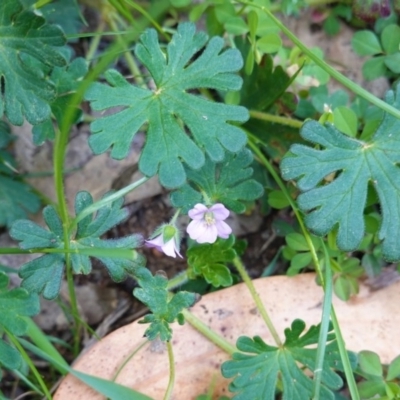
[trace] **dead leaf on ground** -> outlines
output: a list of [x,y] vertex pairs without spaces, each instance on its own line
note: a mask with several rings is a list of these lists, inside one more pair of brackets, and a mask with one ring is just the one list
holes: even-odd
[[[335,298],[334,303],[336,311],[348,349],[356,352],[366,349],[379,353],[382,363],[389,363],[396,355],[400,354],[400,338],[399,332],[400,318],[397,307],[400,302],[400,281],[382,290],[372,292],[365,286],[361,284],[359,296],[346,303]],[[215,378],[215,400],[219,396],[229,394],[227,388],[229,381],[223,378],[219,371],[221,363],[229,358],[226,354],[186,323],[183,327],[174,323],[173,347],[176,365],[176,379],[173,400],[192,400],[199,394],[206,393],[211,383]],[[323,295],[322,289],[315,285],[315,274],[305,274],[294,277],[279,276],[255,280],[254,284],[269,312],[277,331],[283,336],[283,331],[296,318],[302,318],[309,326],[320,322]],[[191,312],[233,345],[240,335],[260,335],[269,345],[274,343],[259,315],[244,283],[233,287],[206,295],[192,308]],[[74,368],[102,378],[112,379],[119,367],[144,341],[143,336],[146,326],[135,322],[114,332],[99,342],[74,364]],[[157,400],[163,398],[168,383],[169,369],[167,353],[164,347],[153,343],[148,343],[129,360],[118,376],[116,382],[135,389]],[[104,398],[72,376],[67,376],[56,393],[54,400],[88,399],[99,400]]]

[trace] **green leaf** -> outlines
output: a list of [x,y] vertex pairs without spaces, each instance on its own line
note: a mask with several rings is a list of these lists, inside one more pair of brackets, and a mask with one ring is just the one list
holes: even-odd
[[36,213],[40,207],[40,201],[37,195],[32,192],[32,188],[24,182],[10,176],[4,176],[0,174],[0,226],[4,226],[11,227],[12,223],[18,219],[27,217],[27,213]]
[[149,270],[143,267],[139,267],[135,272],[135,276],[141,288],[134,289],[134,296],[150,308],[151,314],[145,316],[141,323],[150,323],[150,327],[146,330],[145,335],[150,340],[154,340],[159,336],[162,341],[169,341],[172,337],[172,330],[170,326],[177,318],[179,322],[183,321],[182,309],[189,307],[195,302],[195,294],[181,291],[176,294],[171,295],[167,287],[168,281],[164,276],[160,275],[153,276]]
[[228,18],[224,24],[224,26],[228,34],[229,33],[235,35],[242,35],[248,32],[249,28],[245,22],[242,18],[237,16],[233,16],[233,17]]
[[45,74],[39,69],[32,69],[23,62],[26,57],[32,57],[44,66],[51,68],[65,65],[65,60],[55,48],[65,44],[65,39],[60,29],[55,26],[47,25],[44,19],[29,11],[24,11],[18,1],[10,0],[5,0],[0,3],[0,75],[4,81],[0,105],[0,117],[5,113],[9,121],[14,125],[22,125],[25,117],[32,125],[37,124],[48,118],[50,114],[50,108],[49,103],[54,99],[55,93],[54,86]]
[[219,202],[224,204],[228,208],[237,213],[241,213],[245,211],[246,207],[244,202],[254,200],[262,195],[263,191],[262,186],[251,177],[253,174],[253,169],[249,167],[253,160],[252,154],[248,149],[244,149],[237,154],[227,154],[222,163],[215,163],[207,157],[206,162],[203,167],[197,170],[186,168],[188,183],[172,193],[171,198],[172,204],[177,208],[182,208],[182,212],[187,212],[198,203],[205,203],[202,193],[205,193],[210,201],[214,204]]
[[234,250],[235,240],[234,236],[230,235],[228,239],[218,239],[214,244],[206,244],[196,245],[190,248],[187,252],[189,269],[188,270],[189,276],[193,279],[200,276],[215,287],[226,287],[232,285],[233,280],[227,264],[233,261],[236,255],[236,251]]
[[191,2],[191,0],[171,0],[171,4],[175,7],[184,7],[190,4]]
[[[51,74],[51,80],[55,83],[56,97],[50,104],[52,113],[54,115],[59,126],[61,125],[67,108],[72,97],[78,86],[79,82],[87,73],[87,64],[84,58],[76,58],[67,66],[54,68]],[[55,135],[52,119],[50,117],[41,123],[34,126],[32,130],[34,143],[35,145],[39,145],[48,139],[54,139]],[[75,112],[75,121],[77,121],[80,116],[80,110],[76,109]]]
[[287,271],[287,275],[289,276],[293,276],[298,274],[300,270],[306,267],[312,263],[312,256],[310,252],[302,252],[304,253],[299,253],[293,256],[290,263],[290,267]]
[[389,365],[386,379],[389,381],[394,379],[400,376],[400,356],[397,356]]
[[373,80],[385,75],[387,71],[387,69],[385,63],[387,56],[378,56],[366,61],[363,65],[362,67],[362,71],[363,75],[366,80]]
[[359,395],[360,395],[362,399],[370,399],[377,395],[384,396],[386,393],[385,387],[385,383],[382,378],[381,380],[376,380],[360,382],[357,386],[359,391]]
[[366,351],[361,351],[358,355],[359,365],[362,371],[369,375],[378,376],[376,377],[381,377],[383,373],[383,371],[379,356],[375,353],[371,351],[368,351],[364,350]]
[[363,30],[355,33],[351,41],[353,49],[358,55],[362,56],[373,55],[377,54],[382,53],[382,49],[378,38],[374,32],[367,30]]
[[268,194],[268,204],[272,207],[276,209],[282,209],[288,207],[290,204],[286,196],[283,192],[278,190],[274,190]]
[[[224,42],[220,37],[213,37],[204,49],[208,39],[205,33],[195,33],[195,26],[191,23],[182,23],[178,27],[164,54],[157,40],[157,32],[151,28],[141,35],[141,42],[136,45],[136,56],[148,69],[155,83],[156,90],[141,89],[130,84],[116,71],[109,70],[105,75],[110,86],[96,82],[86,93],[86,99],[91,101],[91,105],[94,110],[104,110],[111,107],[122,107],[123,110],[94,121],[91,125],[92,135],[89,141],[91,147],[95,154],[101,154],[111,147],[111,157],[121,159],[127,156],[133,137],[143,124],[148,123],[147,140],[139,161],[139,168],[146,176],[154,176],[158,171],[161,184],[169,188],[177,188],[185,182],[186,175],[182,164],[183,160],[190,168],[199,169],[205,162],[203,148],[213,162],[223,161],[225,150],[236,152],[242,149],[246,142],[246,136],[239,127],[233,125],[227,122],[244,122],[249,118],[246,108],[213,102],[188,92],[198,88],[207,88],[225,91],[241,89],[242,79],[234,73],[244,65],[239,50],[229,49],[221,53]],[[200,52],[195,61],[189,61]],[[191,136],[187,134],[184,127],[190,132]]]
[[400,74],[400,52],[398,52],[384,57],[384,64],[393,72],[398,74],[399,72]]
[[[277,385],[283,388],[283,400],[300,400],[311,399],[313,394],[313,383],[309,376],[301,369],[305,367],[310,371],[314,371],[317,348],[304,348],[310,345],[316,345],[318,342],[319,326],[313,326],[301,336],[306,324],[300,320],[294,320],[290,329],[285,330],[286,339],[282,347],[278,348],[266,344],[258,335],[252,339],[244,336],[239,338],[237,342],[237,348],[243,353],[234,353],[231,360],[223,363],[221,368],[224,378],[235,378],[229,386],[229,390],[236,394],[233,398],[237,400],[254,399],[271,400],[275,399],[275,393]],[[333,335],[329,333],[322,375],[321,398],[327,400],[335,398],[332,390],[338,390],[343,383],[339,375],[332,368],[342,369],[340,357],[336,342],[332,341]]]
[[303,235],[295,232],[287,235],[285,239],[289,247],[296,251],[309,251],[309,247],[305,238]]
[[357,133],[357,126],[358,122],[357,117],[354,111],[344,106],[341,106],[334,109],[333,113],[334,119],[334,124],[337,129],[343,133],[347,134],[347,135],[352,137],[356,137]]
[[[117,239],[100,239],[100,236],[124,220],[127,216],[127,211],[121,208],[123,201],[123,197],[99,209],[95,215],[89,215],[79,222],[74,238],[70,240],[69,247],[71,252],[71,263],[74,272],[87,274],[91,272],[91,262],[90,257],[94,257],[100,260],[106,267],[112,279],[117,282],[121,281],[126,278],[128,274],[133,274],[137,267],[144,264],[144,259],[134,249],[141,245],[142,239],[140,235],[132,235]],[[10,234],[13,238],[20,241],[20,247],[24,249],[43,248],[55,248],[60,249],[60,253],[54,253],[46,254],[23,265],[20,269],[19,274],[23,280],[22,285],[29,291],[42,294],[47,299],[53,299],[58,295],[65,264],[65,256],[62,252],[65,246],[61,221],[53,206],[47,206],[43,211],[44,218],[49,230],[42,227],[31,221],[25,220],[18,220],[12,226]],[[89,192],[82,191],[77,194],[75,200],[75,211],[77,215],[94,202]],[[117,249],[129,249],[128,254],[124,256],[111,253]]]
[[400,28],[398,25],[392,24],[390,25],[385,27],[382,32],[381,37],[382,45],[384,50],[386,54],[392,54],[400,51]]
[[277,34],[276,33],[272,33],[264,36],[257,40],[256,45],[258,49],[259,50],[263,53],[267,53],[267,54],[276,52],[280,49],[282,45],[282,41],[281,37]]
[[[379,237],[382,241],[382,255],[389,260],[400,260],[400,249],[398,245],[400,238],[398,228],[400,221],[400,205],[397,200],[400,196],[400,177],[397,164],[400,159],[399,139],[400,121],[386,113],[381,124],[370,141],[366,142],[349,137],[341,133],[333,126],[328,124],[323,126],[314,121],[307,121],[301,130],[301,136],[312,143],[320,145],[320,149],[299,145],[293,145],[288,154],[281,162],[282,177],[287,180],[295,179],[302,193],[298,198],[299,209],[309,214],[305,217],[306,226],[317,235],[325,235],[338,224],[337,245],[343,251],[355,250],[364,236],[365,226],[363,212],[366,203],[368,182],[372,182],[378,195],[382,211],[382,222],[379,232]],[[386,102],[400,110],[400,85],[398,85],[396,93],[389,91],[386,96]],[[324,177],[336,172],[336,176],[332,181],[324,183]]]
[[[8,276],[0,271],[0,331],[3,332],[5,328],[11,334],[18,336],[24,335],[28,328],[27,324],[23,317],[36,315],[40,311],[39,299],[37,295],[28,293],[26,290],[19,288],[9,290],[7,288],[9,281]],[[18,351],[0,338],[0,364],[9,369],[16,369],[20,367],[22,359]]]

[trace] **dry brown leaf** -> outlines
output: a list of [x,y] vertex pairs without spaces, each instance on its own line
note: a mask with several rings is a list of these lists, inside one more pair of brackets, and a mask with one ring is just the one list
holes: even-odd
[[[379,354],[383,363],[389,363],[396,355],[400,354],[400,337],[398,333],[400,322],[398,307],[400,303],[400,281],[382,290],[373,292],[361,284],[360,293],[357,297],[346,303],[335,298],[334,303],[336,311],[348,349],[357,352],[364,349],[372,350]],[[173,345],[176,365],[176,379],[173,400],[192,400],[199,394],[206,393],[212,381],[216,378],[215,397],[228,394],[227,387],[229,381],[223,378],[219,371],[221,363],[228,359],[228,355],[211,343],[187,323],[183,326],[174,323]],[[256,288],[268,310],[278,332],[283,336],[283,331],[296,318],[302,318],[309,326],[320,322],[323,294],[321,288],[315,285],[315,274],[304,274],[294,277],[279,276],[254,280]],[[248,290],[243,283],[233,287],[206,295],[190,311],[233,345],[240,335],[254,336],[259,334],[268,344],[273,344],[273,340],[258,314]],[[75,369],[110,380],[114,376],[119,367],[144,341],[143,336],[146,326],[135,322],[114,332],[99,342],[74,364]],[[163,398],[168,381],[169,367],[166,349],[162,343],[154,342],[147,344],[133,356],[120,373],[116,381],[150,396],[157,400]],[[72,376],[67,376],[56,393],[54,400],[73,400],[84,399],[99,400],[104,398]]]

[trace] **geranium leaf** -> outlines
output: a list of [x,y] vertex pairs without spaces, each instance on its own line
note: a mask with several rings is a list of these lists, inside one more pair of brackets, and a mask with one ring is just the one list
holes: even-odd
[[134,296],[147,305],[152,313],[145,316],[141,323],[151,323],[145,334],[150,340],[154,340],[159,336],[162,341],[169,341],[172,336],[172,331],[170,324],[177,319],[179,323],[183,322],[183,317],[181,313],[182,309],[191,306],[195,300],[195,294],[183,291],[178,292],[177,294],[171,295],[167,287],[168,281],[165,277],[158,275],[153,276],[148,269],[141,267],[136,270],[135,275],[138,282],[141,287],[134,290]]
[[[69,244],[72,268],[75,273],[87,274],[91,272],[91,262],[90,257],[94,257],[100,260],[106,267],[112,279],[118,282],[126,278],[128,274],[133,274],[137,267],[144,264],[144,258],[134,250],[142,244],[142,237],[136,234],[117,239],[100,239],[101,235],[118,224],[128,216],[126,210],[122,209],[123,199],[121,198],[99,209],[95,215],[89,215],[79,222],[75,233]],[[55,248],[60,249],[60,253],[54,253],[46,254],[23,265],[20,269],[20,275],[23,280],[22,284],[29,292],[42,293],[44,298],[53,299],[58,295],[65,264],[65,256],[62,252],[65,246],[61,221],[55,209],[51,206],[47,206],[43,211],[44,219],[49,229],[44,228],[29,220],[18,220],[12,226],[10,234],[13,238],[20,241],[20,247],[25,249],[40,248]],[[75,200],[75,210],[77,215],[93,203],[92,195],[84,191],[77,194]],[[117,249],[130,249],[126,253]]]
[[[232,106],[213,102],[187,92],[197,88],[209,88],[219,90],[240,90],[242,79],[233,73],[242,68],[242,59],[238,50],[230,49],[221,53],[224,41],[216,36],[207,43],[207,36],[203,33],[195,33],[195,26],[191,23],[182,23],[178,27],[164,54],[159,45],[156,30],[148,29],[141,37],[140,43],[136,46],[136,56],[148,69],[156,85],[154,90],[143,89],[131,85],[116,71],[110,70],[105,75],[109,85],[95,83],[86,94],[86,99],[90,101],[93,109],[102,110],[112,107],[123,107],[123,110],[95,121],[91,125],[92,135],[89,142],[94,153],[99,154],[112,147],[111,157],[121,159],[127,156],[133,137],[143,124],[148,123],[147,139],[139,163],[140,170],[147,176],[154,176],[158,171],[160,181],[165,187],[173,188],[181,186],[185,180],[185,172],[181,161],[186,162],[192,169],[200,168],[204,162],[203,148],[214,162],[221,161],[224,157],[225,149],[231,152],[237,152],[245,145],[246,136],[239,128],[227,122],[245,122],[248,118],[248,112],[244,107]],[[186,132],[182,124],[190,131],[191,137]],[[199,53],[198,57],[193,61],[193,56]]]
[[48,78],[47,74],[43,70],[30,68],[24,61],[25,57],[32,57],[46,67],[63,66],[66,62],[56,47],[65,45],[65,39],[62,32],[58,27],[46,24],[44,19],[30,11],[24,10],[17,0],[2,0],[0,6],[0,75],[4,81],[4,88],[2,92],[0,104],[0,117],[5,113],[9,121],[15,125],[22,125],[25,117],[32,124],[38,124],[50,116],[50,103],[54,98],[55,92],[54,86]]
[[[322,147],[318,149],[300,145],[293,145],[288,154],[281,162],[281,169],[284,179],[295,179],[302,194],[297,198],[300,209],[308,213],[305,219],[308,228],[318,235],[325,235],[338,224],[337,245],[343,251],[355,250],[364,236],[365,226],[363,212],[366,203],[368,183],[372,182],[380,201],[382,213],[382,223],[378,234],[382,242],[382,254],[389,260],[400,260],[400,249],[398,245],[400,238],[398,227],[400,223],[400,172],[397,164],[400,160],[400,120],[387,113],[370,141],[366,142],[349,137],[341,133],[333,126],[329,124],[323,126],[314,121],[306,122],[301,130],[301,137]],[[386,101],[400,110],[400,86],[398,84],[396,94],[390,90],[386,96]],[[327,183],[323,183],[324,177],[336,173],[335,178]]]
[[[228,389],[235,394],[234,400],[255,399],[274,400],[278,382],[280,380],[283,393],[282,400],[305,400],[313,398],[313,381],[303,370],[304,367],[313,372],[315,370],[317,349],[304,347],[318,344],[319,326],[313,326],[301,336],[306,324],[301,320],[294,320],[290,329],[285,330],[286,339],[282,347],[278,348],[266,344],[258,335],[252,339],[244,336],[239,338],[237,342],[237,348],[243,353],[233,353],[233,360],[224,362],[221,367],[223,376],[227,378],[234,378]],[[342,388],[343,381],[333,369],[342,370],[340,355],[332,334],[326,339],[331,343],[327,344],[322,374],[321,398],[328,400],[335,398],[333,391]],[[357,361],[355,355],[351,354],[351,363],[354,368]]]
[[245,201],[251,201],[261,196],[263,192],[262,186],[252,178],[253,170],[250,166],[253,160],[252,154],[248,149],[244,149],[236,154],[227,154],[222,162],[216,163],[211,160],[207,156],[204,166],[197,170],[186,168],[188,182],[180,188],[171,194],[171,201],[175,208],[182,208],[182,212],[187,212],[197,203],[205,203],[202,193],[206,194],[212,203],[223,203],[226,207],[235,212],[240,213],[245,211]]
[[[13,335],[20,336],[26,333],[27,329],[27,325],[23,317],[32,316],[38,313],[40,309],[39,300],[38,296],[28,292],[22,288],[18,288],[9,290],[7,287],[9,282],[8,276],[0,271],[0,331],[6,330]],[[0,338],[0,364],[10,369],[17,369],[21,365],[22,359],[19,352]]]

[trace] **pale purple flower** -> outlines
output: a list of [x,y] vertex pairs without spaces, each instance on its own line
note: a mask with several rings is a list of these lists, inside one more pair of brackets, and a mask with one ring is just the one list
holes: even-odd
[[195,240],[199,243],[214,243],[219,236],[224,239],[228,238],[232,230],[224,221],[229,215],[229,211],[223,204],[219,203],[215,204],[208,209],[205,205],[198,203],[187,214],[193,219],[187,227],[187,232],[191,239]]
[[161,252],[171,257],[177,258],[176,257],[177,254],[180,258],[183,258],[179,252],[179,241],[180,243],[179,235],[179,231],[173,226],[169,225],[165,225],[160,228],[156,230],[155,234],[152,239],[145,241],[145,245],[150,248],[155,248]]

